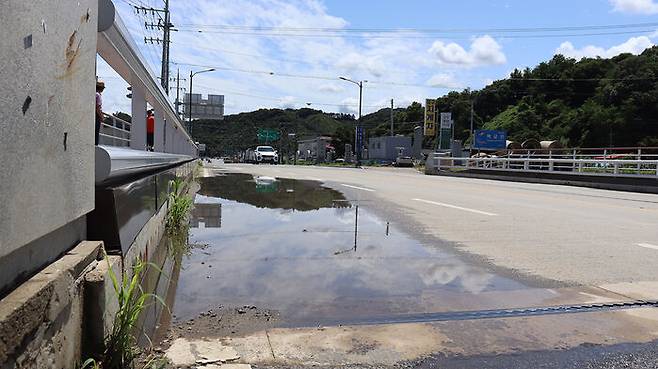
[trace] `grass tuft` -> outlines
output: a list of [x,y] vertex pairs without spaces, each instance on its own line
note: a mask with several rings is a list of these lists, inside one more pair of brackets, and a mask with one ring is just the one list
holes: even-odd
[[183,182],[179,177],[170,182],[171,190],[169,197],[169,211],[166,222],[166,228],[170,235],[184,233],[188,226],[188,215],[193,203],[191,197],[185,194],[181,194],[182,190]]
[[[109,273],[118,302],[119,307],[115,317],[112,332],[106,337],[102,363],[102,369],[122,369],[132,367],[134,359],[140,354],[134,334],[134,327],[144,309],[157,301],[166,307],[164,300],[155,294],[144,292],[140,284],[143,274],[148,266],[155,268],[161,273],[157,266],[141,261],[137,261],[132,270],[132,278],[123,271],[122,275],[121,283],[114,273],[106,256],[109,269]],[[96,369],[99,364],[93,364],[91,368]]]

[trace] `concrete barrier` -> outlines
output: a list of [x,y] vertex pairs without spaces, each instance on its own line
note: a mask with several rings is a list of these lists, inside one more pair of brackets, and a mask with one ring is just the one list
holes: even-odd
[[81,323],[85,315],[84,306],[84,277],[89,271],[97,266],[102,243],[85,241],[80,244],[17,288],[0,301],[0,368],[75,368],[80,361],[83,332]]

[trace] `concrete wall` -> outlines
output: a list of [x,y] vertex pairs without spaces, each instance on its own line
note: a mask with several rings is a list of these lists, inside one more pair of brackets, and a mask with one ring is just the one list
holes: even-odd
[[[152,261],[159,247],[167,246],[160,242],[164,233],[168,203],[164,203],[159,210],[140,231],[123,260],[118,256],[110,256],[105,260],[101,251],[102,241],[86,241],[82,242],[0,300],[0,369],[29,368],[75,368],[87,358],[102,352],[104,337],[111,331],[118,305],[110,277],[111,272],[120,280],[122,270],[131,278],[130,271],[137,259]],[[196,188],[189,187],[197,163],[193,162],[176,168],[176,176],[186,179],[186,189],[192,196]],[[146,331],[150,327],[141,327]]]
[[0,301],[0,369],[19,368],[75,368],[80,361],[81,355],[83,308],[84,275],[98,264],[98,259],[101,242],[83,242],[73,250],[22,285]]
[[325,162],[327,159],[326,146],[331,143],[331,138],[327,137],[316,137],[318,138],[307,140],[303,140],[298,142],[299,159],[308,161],[311,160],[319,162]]
[[411,138],[403,136],[382,136],[382,137],[369,138],[368,151],[369,159],[385,160],[392,161],[396,159],[398,155],[397,147],[404,147],[403,156],[411,156]]
[[0,54],[4,60],[0,67],[0,136],[0,190],[0,271],[13,266],[11,275],[0,275],[0,292],[17,274],[28,274],[50,261],[53,255],[60,255],[75,244],[85,234],[74,234],[73,238],[54,243],[43,242],[28,253],[20,252],[21,248],[77,220],[84,222],[84,215],[94,208],[94,117],[95,69],[97,30],[97,2],[93,0],[54,2],[50,0],[2,0],[0,4],[0,22],[2,33],[0,40]]

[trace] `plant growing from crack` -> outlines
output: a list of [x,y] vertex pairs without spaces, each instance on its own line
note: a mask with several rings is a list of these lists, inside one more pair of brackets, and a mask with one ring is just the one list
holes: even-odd
[[188,227],[188,215],[193,203],[191,197],[182,193],[183,182],[179,177],[170,182],[171,191],[169,195],[169,210],[166,222],[166,229],[170,235],[185,233]]
[[105,349],[103,353],[102,369],[120,369],[132,367],[134,360],[140,352],[137,345],[134,329],[136,323],[144,309],[154,303],[159,303],[166,307],[166,303],[156,294],[144,292],[141,286],[142,275],[148,267],[155,268],[159,273],[163,273],[157,266],[138,260],[132,268],[132,277],[122,271],[122,278],[120,282],[114,273],[106,256],[105,258],[109,269],[109,273],[118,302],[118,308],[111,333],[105,338]]

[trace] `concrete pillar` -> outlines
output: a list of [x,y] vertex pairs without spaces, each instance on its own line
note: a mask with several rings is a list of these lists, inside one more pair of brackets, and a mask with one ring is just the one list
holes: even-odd
[[143,90],[137,85],[132,85],[132,91],[131,114],[132,119],[131,128],[131,137],[130,148],[137,150],[145,150],[146,146],[146,102]]
[[163,112],[160,110],[154,110],[155,123],[154,138],[154,152],[164,152],[164,127],[165,121]]
[[167,122],[165,133],[165,151],[169,153],[175,153],[174,142],[175,124],[173,123]]
[[172,131],[172,147],[173,153],[179,154],[181,153],[180,134],[180,130],[178,127],[174,127]]

